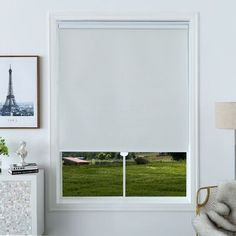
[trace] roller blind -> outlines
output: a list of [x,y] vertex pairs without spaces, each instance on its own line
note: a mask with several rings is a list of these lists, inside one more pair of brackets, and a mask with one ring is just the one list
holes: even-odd
[[59,150],[76,151],[148,151],[171,152],[183,152],[188,150],[189,113],[188,102],[189,98],[188,77],[188,28],[181,25],[179,26],[173,23],[160,24],[151,22],[129,24],[125,22],[118,24],[112,22],[92,23],[69,22],[59,24],[58,34],[59,42],[58,111]]

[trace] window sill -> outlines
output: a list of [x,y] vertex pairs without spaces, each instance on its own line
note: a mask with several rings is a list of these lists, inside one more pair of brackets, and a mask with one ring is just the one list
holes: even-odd
[[190,202],[187,197],[143,197],[145,198],[137,197],[125,197],[127,198],[119,197],[93,197],[81,198],[66,197],[58,199],[57,203],[53,204],[50,210],[53,211],[195,211],[195,204]]

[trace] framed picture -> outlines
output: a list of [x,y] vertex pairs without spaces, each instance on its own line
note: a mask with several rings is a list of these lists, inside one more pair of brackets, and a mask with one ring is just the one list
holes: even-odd
[[0,56],[0,122],[0,128],[39,128],[39,56]]

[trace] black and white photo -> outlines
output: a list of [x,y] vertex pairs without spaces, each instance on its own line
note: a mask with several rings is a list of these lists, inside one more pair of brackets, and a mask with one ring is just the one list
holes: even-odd
[[0,59],[0,122],[0,128],[38,128],[38,70],[39,56],[1,56]]

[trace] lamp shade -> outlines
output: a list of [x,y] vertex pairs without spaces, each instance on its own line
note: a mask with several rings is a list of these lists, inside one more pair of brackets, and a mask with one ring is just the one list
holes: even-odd
[[236,102],[216,102],[215,105],[215,114],[216,128],[225,129],[236,129]]

